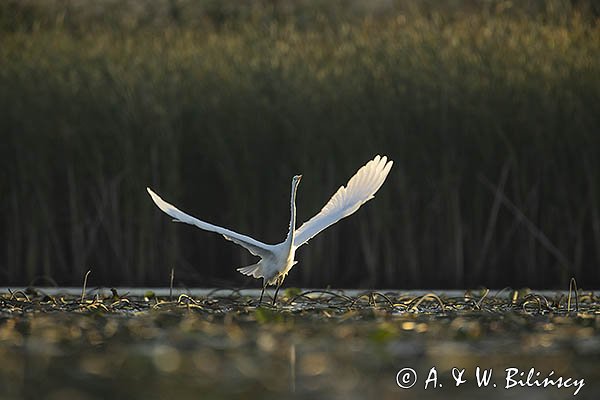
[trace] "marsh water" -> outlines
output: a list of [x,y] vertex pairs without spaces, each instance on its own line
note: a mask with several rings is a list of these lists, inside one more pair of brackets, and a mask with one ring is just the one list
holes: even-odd
[[600,298],[593,292],[539,292],[526,290],[414,291],[303,290],[292,288],[282,292],[275,306],[271,306],[269,297],[258,307],[258,292],[245,290],[116,289],[23,288],[7,290],[0,295],[0,392],[2,399],[34,398],[59,399],[141,398],[338,398],[342,399],[480,398],[484,396],[491,399],[522,398],[538,399],[597,398],[600,393]]

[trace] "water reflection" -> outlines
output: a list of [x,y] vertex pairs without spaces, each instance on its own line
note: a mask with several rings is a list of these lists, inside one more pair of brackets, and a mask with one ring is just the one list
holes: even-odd
[[[555,375],[585,378],[581,393],[595,398],[600,392],[600,300],[593,294],[579,296],[578,311],[571,310],[560,296],[545,296],[541,307],[527,308],[527,296],[485,297],[471,293],[454,297],[383,293],[356,294],[311,292],[284,296],[277,307],[257,308],[253,298],[241,295],[218,297],[184,297],[171,301],[161,298],[128,297],[118,301],[100,296],[84,302],[73,296],[53,296],[42,301],[47,294],[3,295],[0,301],[0,389],[4,398],[38,397],[51,399],[124,397],[156,399],[176,396],[222,398],[236,397],[251,398],[311,397],[354,398],[421,398],[503,398],[507,395],[546,398],[564,398],[573,395],[568,389],[516,387],[507,392],[505,388],[479,388],[472,382],[477,367],[493,370],[499,385],[507,367],[525,371],[534,368],[544,377],[552,370]],[[403,367],[414,368],[420,378],[412,389],[402,391],[395,382],[396,373]],[[464,369],[471,382],[456,388],[452,374],[454,368]],[[424,383],[432,367],[436,368],[440,388],[424,390]]]

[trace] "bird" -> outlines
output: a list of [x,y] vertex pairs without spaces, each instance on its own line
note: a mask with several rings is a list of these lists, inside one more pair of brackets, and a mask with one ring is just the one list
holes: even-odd
[[260,261],[254,264],[236,269],[242,274],[263,280],[261,295],[258,304],[261,305],[265,290],[268,285],[275,285],[276,289],[272,304],[274,305],[280,288],[292,267],[296,264],[295,255],[297,249],[306,244],[315,236],[328,227],[356,212],[363,204],[374,198],[375,194],[383,184],[393,164],[386,156],[377,155],[360,168],[349,180],[345,186],[341,186],[319,212],[306,222],[296,229],[296,193],[303,175],[295,175],[291,180],[290,217],[288,234],[283,242],[276,244],[267,244],[245,235],[236,232],[198,219],[182,211],[165,201],[148,187],[147,191],[158,208],[178,222],[189,224],[204,230],[220,234],[226,239],[244,248],[253,255],[260,257]]

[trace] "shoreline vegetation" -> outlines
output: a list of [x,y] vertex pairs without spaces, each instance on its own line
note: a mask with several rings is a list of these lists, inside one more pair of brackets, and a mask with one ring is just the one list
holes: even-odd
[[374,203],[313,241],[298,253],[299,263],[285,282],[292,286],[465,288],[475,286],[564,288],[573,276],[584,287],[600,287],[600,31],[597,5],[587,1],[477,2],[462,0],[443,2],[424,1],[326,2],[316,1],[200,2],[181,0],[80,2],[76,1],[8,1],[0,4],[0,281],[3,285],[78,284],[87,269],[93,269],[95,285],[164,285],[174,267],[177,281],[188,286],[256,286],[256,281],[240,276],[234,268],[252,263],[250,257],[219,238],[171,222],[157,211],[143,189],[148,186],[193,215],[270,242],[277,240],[287,227],[287,187],[293,174],[304,174],[298,201],[299,223],[311,217],[358,165],[378,153],[389,155],[396,165]]
[[[575,303],[563,293],[554,295],[523,291],[492,293],[488,290],[463,291],[454,295],[366,291],[362,292],[288,289],[281,292],[277,306],[256,306],[257,294],[216,291],[199,295],[158,296],[151,292],[141,296],[115,290],[102,294],[90,288],[79,293],[46,293],[33,287],[22,291],[0,291],[0,384],[5,398],[37,398],[42,394],[51,399],[141,398],[150,399],[205,397],[214,398],[310,398],[321,397],[357,399],[370,397],[393,398],[401,396],[444,398],[458,394],[464,399],[478,399],[484,389],[488,399],[504,399],[509,388],[521,397],[532,396],[556,398],[572,395],[577,388],[567,383],[577,381],[583,395],[594,399],[598,392],[600,342],[598,332],[600,297],[592,292],[574,291]],[[398,388],[398,373],[411,367],[419,377],[417,385],[409,391]],[[479,388],[474,378],[478,367],[493,375],[499,389]],[[433,391],[423,384],[432,368],[436,368],[440,385]],[[563,388],[538,386],[547,377],[566,382]],[[461,369],[469,382],[456,389],[456,369]]]

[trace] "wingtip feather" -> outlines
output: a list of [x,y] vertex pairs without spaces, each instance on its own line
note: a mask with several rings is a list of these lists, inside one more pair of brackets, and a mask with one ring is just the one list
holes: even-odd
[[150,187],[146,187],[146,189],[149,195],[154,199],[158,197],[159,198],[160,198],[155,192],[150,189]]
[[154,192],[148,187],[147,186],[147,190],[156,206],[164,212],[169,215],[175,218],[175,216],[171,214],[173,210],[178,211],[175,207],[168,203],[163,200],[159,195]]

